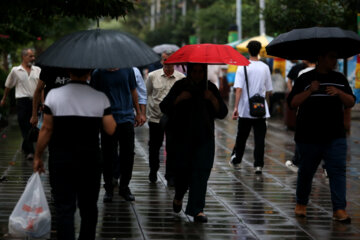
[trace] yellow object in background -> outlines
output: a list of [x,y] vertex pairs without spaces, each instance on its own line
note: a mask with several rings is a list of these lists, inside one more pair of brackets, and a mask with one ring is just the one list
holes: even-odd
[[281,73],[281,75],[285,78],[286,62],[286,60],[281,58],[274,58],[273,67],[273,72],[275,72],[275,69],[279,69]]
[[248,52],[247,46],[250,41],[255,40],[260,42],[262,46],[262,47],[260,51],[260,56],[263,57],[270,57],[266,54],[266,50],[265,48],[273,39],[273,37],[265,35],[262,35],[254,37],[248,39],[245,41],[241,43],[236,46],[236,49],[242,53],[244,53]]
[[357,62],[355,72],[355,87],[356,89],[360,89],[360,54],[358,55],[357,56]]

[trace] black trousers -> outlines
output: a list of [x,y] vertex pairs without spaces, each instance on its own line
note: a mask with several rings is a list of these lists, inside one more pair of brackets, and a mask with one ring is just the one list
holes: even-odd
[[161,124],[159,123],[152,122],[148,122],[149,128],[149,167],[151,171],[155,171],[156,172],[159,170],[160,166],[160,157],[159,159],[160,151],[161,146],[162,148],[164,137],[164,133],[166,136],[166,154],[167,152],[165,168],[166,166],[165,173],[165,177],[168,181],[168,179],[173,177],[172,162],[171,158],[172,158],[171,142],[171,138],[170,134],[162,128]]
[[174,198],[178,200],[182,200],[187,191],[189,190],[188,200],[186,209],[185,213],[191,216],[195,216],[201,212],[204,212],[207,187],[207,183],[211,173],[211,169],[198,169],[190,168],[185,171],[181,172],[179,171],[175,172],[175,196]]
[[20,98],[16,99],[17,115],[19,125],[23,139],[22,145],[22,149],[25,154],[34,153],[34,150],[33,143],[27,139],[28,134],[31,128],[30,119],[32,115],[32,98],[24,97],[25,98]]
[[267,128],[266,125],[266,119],[264,118],[250,119],[252,118],[238,118],[238,127],[235,146],[233,151],[236,155],[236,158],[232,161],[235,163],[240,163],[244,154],[246,143],[252,127],[253,128],[255,145],[254,150],[254,167],[264,167],[264,159],[265,137]]
[[125,123],[117,124],[116,130],[113,136],[110,136],[103,132],[102,131],[101,138],[101,142],[103,162],[103,175],[105,184],[104,187],[107,192],[112,193],[114,187],[112,182],[113,178],[120,178],[120,183],[119,188],[122,189],[127,188],[129,184],[132,177],[133,166],[134,162],[134,133],[134,125],[130,121]]
[[91,149],[85,149],[74,152],[68,151],[55,151],[49,150],[49,163],[50,183],[52,188],[52,192],[55,202],[56,215],[57,237],[58,240],[75,240],[75,230],[74,215],[76,210],[76,206],[78,206],[81,218],[79,239],[90,240],[95,239],[98,214],[97,204],[100,186],[101,175],[100,166],[100,153],[99,149],[95,150]]

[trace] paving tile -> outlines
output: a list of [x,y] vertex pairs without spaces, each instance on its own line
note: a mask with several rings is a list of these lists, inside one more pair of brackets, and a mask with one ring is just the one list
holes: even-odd
[[[130,187],[136,198],[136,202],[128,203],[115,193],[112,203],[101,203],[105,191],[101,187],[98,205],[99,211],[97,230],[97,239],[144,239],[148,240],[159,239],[214,239],[218,240],[227,239],[298,239],[360,239],[360,134],[360,120],[352,121],[352,133],[348,139],[349,147],[347,162],[347,187],[348,211],[352,218],[352,224],[346,225],[332,221],[332,210],[328,179],[324,177],[320,170],[315,174],[307,218],[296,218],[294,214],[296,179],[296,174],[283,165],[287,159],[291,159],[294,151],[293,132],[287,131],[280,119],[269,119],[266,139],[265,164],[262,175],[254,175],[252,153],[254,146],[253,138],[250,134],[240,171],[234,170],[227,164],[235,139],[237,123],[229,118],[216,122],[216,145],[215,164],[209,180],[205,211],[209,218],[209,222],[204,224],[194,223],[192,217],[187,216],[182,210],[179,214],[172,213],[173,188],[168,188],[164,175],[164,165],[165,153],[162,147],[161,166],[158,176],[158,181],[155,185],[148,182],[148,130],[147,125],[136,129],[136,151],[133,175]],[[25,160],[20,151],[21,136],[15,119],[9,127],[0,133],[0,239],[14,239],[7,235],[8,218],[25,187],[28,178],[32,173],[32,163]],[[53,215],[54,211],[51,202],[49,180],[47,174],[42,176],[46,194]],[[77,232],[79,227],[80,219],[78,211],[75,216]],[[56,239],[55,219],[50,238]],[[183,211],[187,201],[186,196],[183,205]]]

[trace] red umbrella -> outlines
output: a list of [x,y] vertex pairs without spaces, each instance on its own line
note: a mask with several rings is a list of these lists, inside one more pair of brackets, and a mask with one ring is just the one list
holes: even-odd
[[173,64],[196,63],[202,63],[219,65],[220,64],[228,64],[233,65],[246,66],[250,63],[244,56],[228,45],[212,44],[195,44],[191,45],[186,45],[181,48],[171,55],[164,63],[167,64]]

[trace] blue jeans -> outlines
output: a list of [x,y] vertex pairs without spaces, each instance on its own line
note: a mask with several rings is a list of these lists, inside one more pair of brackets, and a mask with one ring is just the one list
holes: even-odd
[[334,211],[346,208],[346,162],[347,144],[345,138],[333,139],[330,143],[322,144],[316,144],[296,143],[300,161],[297,181],[296,198],[297,203],[300,204],[307,205],[308,203],[311,190],[312,181],[318,167],[322,159],[324,160],[329,179],[331,194],[331,198]]

